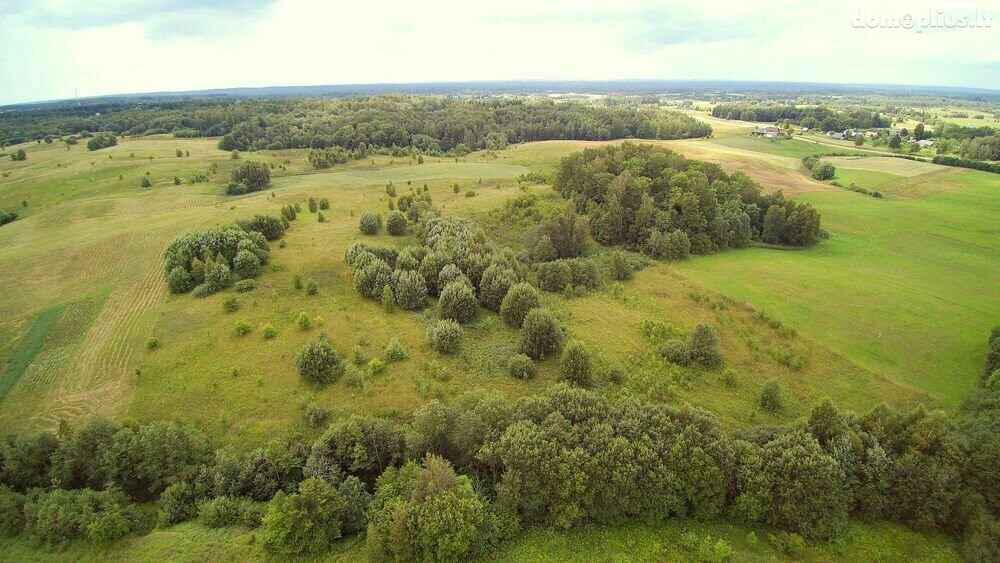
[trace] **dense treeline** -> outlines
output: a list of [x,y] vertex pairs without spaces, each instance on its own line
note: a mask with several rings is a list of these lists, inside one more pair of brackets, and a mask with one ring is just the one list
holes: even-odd
[[776,105],[733,103],[721,103],[712,108],[712,115],[719,118],[736,120],[770,122],[787,121],[812,129],[817,128],[824,131],[840,131],[851,128],[860,129],[889,127],[892,120],[876,111],[861,108],[842,111],[837,111],[821,106],[802,107],[791,105]]
[[288,226],[288,219],[259,214],[247,220],[241,220],[230,226],[203,231],[187,233],[174,239],[164,252],[165,268],[169,290],[174,293],[185,293],[193,290],[195,296],[202,297],[221,291],[232,284],[234,276],[239,279],[248,279],[256,277],[268,260],[270,251],[268,241],[280,238]]
[[995,374],[951,415],[919,408],[904,412],[881,406],[864,415],[841,411],[827,399],[816,405],[806,417],[786,426],[755,427],[729,434],[709,411],[650,404],[628,397],[612,401],[592,391],[560,385],[540,394],[513,400],[482,393],[467,394],[448,404],[431,401],[406,418],[351,415],[332,423],[312,445],[285,438],[243,455],[208,450],[200,433],[172,422],[123,427],[97,418],[74,430],[8,437],[0,443],[0,522],[6,535],[23,533],[43,544],[56,545],[82,537],[98,543],[152,527],[133,503],[158,498],[160,526],[196,518],[206,525],[258,527],[263,549],[283,555],[321,553],[341,536],[366,529],[369,554],[376,560],[457,560],[481,554],[526,526],[541,525],[562,529],[631,519],[716,518],[770,526],[813,539],[838,538],[850,517],[899,520],[921,530],[939,529],[958,535],[968,560],[997,560],[1000,505],[1000,433],[1000,380]]
[[729,248],[747,247],[754,239],[769,243],[805,246],[815,243],[821,236],[819,213],[809,205],[786,200],[780,192],[765,194],[759,184],[742,172],[728,174],[717,164],[688,159],[665,148],[627,142],[620,145],[585,150],[563,158],[555,178],[554,187],[578,209],[588,212],[590,230],[596,240],[607,245],[621,245],[645,252],[655,257],[673,259],[686,257],[687,253],[704,254]]
[[972,160],[950,156],[937,155],[931,161],[936,164],[975,169],[1000,174],[1000,163],[994,162],[986,162],[978,160]]
[[8,223],[12,222],[20,216],[17,212],[0,209],[0,225],[4,225]]
[[6,112],[0,116],[7,144],[44,137],[74,134],[84,131],[103,131],[132,136],[171,133],[179,137],[223,136],[219,147],[226,150],[243,150],[339,147],[351,151],[373,148],[412,147],[426,153],[465,152],[481,149],[501,149],[510,143],[557,139],[601,140],[627,137],[669,139],[710,136],[711,127],[684,114],[648,108],[610,107],[504,98],[480,100],[431,96],[388,95],[362,98],[321,99],[315,98],[283,98],[216,101],[198,100],[164,102],[140,106],[122,104],[103,107],[97,115],[92,108],[84,115],[67,107]]

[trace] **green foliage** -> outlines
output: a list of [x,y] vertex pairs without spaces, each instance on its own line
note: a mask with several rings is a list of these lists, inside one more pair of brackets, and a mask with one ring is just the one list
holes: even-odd
[[72,540],[85,539],[95,543],[105,543],[143,529],[146,525],[143,517],[135,507],[129,503],[123,494],[117,490],[96,491],[85,489],[70,491],[58,489],[49,492],[35,491],[24,504],[25,522],[25,532],[39,543],[52,547],[63,546]]
[[444,354],[454,354],[460,350],[463,333],[462,326],[453,320],[446,319],[437,322],[428,327],[426,334],[427,340],[432,349]]
[[660,349],[660,353],[665,360],[675,364],[684,366],[689,364],[692,359],[692,355],[687,343],[679,339],[674,338],[666,341]]
[[263,510],[248,499],[226,496],[220,496],[202,502],[198,508],[198,519],[201,524],[209,528],[218,528],[230,526],[242,526],[248,528],[257,528],[261,523]]
[[655,258],[671,261],[683,260],[689,257],[691,252],[691,243],[690,239],[686,233],[680,230],[676,230],[666,233],[654,229],[651,233],[644,246],[643,250],[646,254]]
[[331,345],[324,335],[320,335],[317,339],[304,345],[296,355],[296,364],[300,376],[308,382],[321,385],[335,382],[343,370],[341,357]]
[[307,330],[312,327],[312,322],[310,316],[305,312],[303,311],[298,314],[296,319],[296,323],[300,330]]
[[356,267],[353,272],[353,280],[356,290],[364,296],[374,299],[381,299],[383,288],[391,282],[392,271],[390,267],[384,260],[373,257],[367,264],[360,267]]
[[95,151],[117,145],[117,138],[114,133],[108,132],[101,132],[98,133],[88,140],[87,147],[89,151]]
[[27,158],[26,153],[23,148],[9,154],[12,161],[25,161]]
[[12,490],[5,485],[0,485],[0,537],[11,537],[21,533],[24,527],[25,523],[23,508],[25,500],[24,496]]
[[240,320],[235,323],[234,328],[234,333],[239,336],[243,336],[250,333],[252,330],[252,325],[248,321],[244,320]]
[[377,214],[369,211],[366,211],[361,214],[359,222],[359,227],[362,234],[371,235],[377,235],[380,229],[381,229],[382,223],[381,217]]
[[236,292],[241,293],[246,293],[251,291],[256,288],[256,284],[255,280],[251,279],[242,279],[234,284],[234,288]]
[[310,278],[306,282],[305,286],[306,294],[312,296],[317,294],[319,289],[318,284],[314,279]]
[[589,388],[594,386],[592,361],[589,352],[584,344],[578,340],[572,340],[566,346],[560,361],[560,380],[579,387]]
[[388,218],[386,223],[388,234],[395,236],[401,236],[406,234],[407,228],[407,220],[405,214],[399,211],[389,211]]
[[238,220],[237,223],[242,229],[248,232],[260,232],[269,241],[273,241],[283,236],[287,228],[286,224],[278,216],[270,215],[256,214],[249,219],[243,220]]
[[493,264],[484,271],[481,278],[479,286],[479,299],[483,306],[488,309],[495,312],[500,310],[503,301],[511,287],[518,281],[516,273],[510,268],[501,266],[497,264]]
[[466,323],[475,318],[477,307],[477,300],[470,285],[459,282],[452,282],[445,286],[441,292],[439,301],[441,318],[453,320],[458,323]]
[[508,362],[507,368],[508,374],[518,379],[529,379],[533,378],[537,370],[535,365],[530,357],[524,354],[519,353],[511,356]]
[[169,289],[173,293],[185,293],[192,290],[195,286],[195,283],[191,273],[182,266],[176,266],[169,272],[167,280]]
[[396,270],[391,275],[395,291],[396,302],[404,309],[409,310],[419,310],[423,309],[426,303],[427,293],[427,284],[423,276],[416,271],[410,270]]
[[611,278],[618,281],[623,281],[631,279],[634,273],[634,269],[627,256],[622,251],[614,251],[611,256]]
[[334,542],[341,537],[343,520],[347,509],[347,499],[326,481],[312,477],[304,480],[299,484],[298,493],[286,495],[280,491],[271,501],[263,518],[260,534],[263,547],[270,552],[282,555],[302,555],[322,553],[330,548]]
[[156,350],[159,346],[159,342],[158,338],[154,337],[149,337],[146,342],[146,346],[148,350]]
[[712,368],[719,368],[722,364],[722,358],[721,351],[719,347],[718,334],[714,328],[705,324],[697,324],[693,330],[689,338],[687,346],[692,361],[705,367]]
[[405,349],[397,338],[393,338],[387,346],[382,356],[385,361],[390,363],[402,361],[407,359],[408,355]]
[[811,169],[811,175],[814,179],[823,181],[832,179],[836,173],[835,167],[829,163],[819,161]]
[[758,403],[765,411],[774,413],[782,410],[784,406],[784,402],[780,385],[776,380],[770,380],[764,384],[758,397]]
[[148,177],[149,176],[143,176],[141,179],[141,187],[144,188],[148,188],[152,187],[152,184]]
[[379,480],[375,498],[369,510],[368,547],[370,557],[376,560],[456,561],[469,559],[474,553],[483,534],[486,521],[486,504],[475,493],[468,478],[457,476],[449,463],[438,456],[428,455],[420,468],[411,463],[400,469],[390,469]]
[[254,192],[264,190],[270,183],[270,169],[266,164],[260,161],[244,161],[232,174],[232,181],[239,184],[245,185],[248,192]]
[[261,328],[262,335],[264,339],[272,339],[277,336],[277,332],[275,328],[272,323],[267,323]]
[[235,296],[230,296],[223,300],[222,307],[224,312],[229,313],[236,312],[239,308],[239,302]]
[[395,304],[395,297],[392,288],[389,284],[386,284],[382,290],[380,299],[383,309],[386,313],[390,313],[393,311]]
[[521,329],[520,351],[530,357],[537,360],[543,359],[547,355],[554,353],[561,348],[563,340],[563,332],[557,320],[548,310],[540,308],[530,309],[525,317]]
[[510,287],[503,299],[500,308],[500,315],[508,326],[515,328],[521,328],[525,318],[530,310],[540,307],[541,303],[537,290],[527,282],[519,282]]

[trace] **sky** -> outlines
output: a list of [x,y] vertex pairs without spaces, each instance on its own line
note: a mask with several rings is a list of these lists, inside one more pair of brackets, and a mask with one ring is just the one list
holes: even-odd
[[[741,80],[929,85],[1000,89],[1000,0],[979,2],[910,0],[905,2],[866,1],[810,2],[770,0],[708,1],[505,0],[497,3],[472,0],[369,0],[362,2],[283,0],[0,0],[0,104],[111,94],[238,87],[488,80]],[[900,28],[871,26],[882,18],[897,18]],[[961,15],[978,25],[957,27]],[[904,28],[907,13],[914,23]]]

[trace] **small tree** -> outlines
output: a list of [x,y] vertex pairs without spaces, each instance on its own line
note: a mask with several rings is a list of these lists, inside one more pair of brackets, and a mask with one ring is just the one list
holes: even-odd
[[239,166],[239,168],[232,173],[232,181],[246,186],[249,191],[259,191],[264,189],[270,184],[270,170],[268,166],[262,162],[258,161],[246,161]]
[[529,311],[525,317],[521,330],[521,339],[520,348],[521,352],[535,359],[542,359],[548,354],[554,353],[561,348],[563,340],[563,332],[553,314],[545,309],[537,308]]
[[390,285],[386,284],[383,288],[381,296],[381,303],[385,312],[390,313],[393,311],[395,303],[395,297],[392,289]]
[[564,351],[560,363],[560,379],[580,387],[588,388],[593,386],[593,372],[591,357],[584,344],[578,340],[574,340],[569,342]]
[[499,311],[506,296],[509,290],[517,282],[517,277],[514,271],[508,268],[495,264],[490,266],[483,272],[480,283],[479,292],[479,298],[484,307],[493,311]]
[[403,309],[410,310],[420,310],[424,308],[426,302],[427,292],[427,285],[422,275],[415,271],[411,270],[396,270],[391,277],[395,280],[395,295],[396,301]]
[[317,282],[313,279],[309,279],[306,283],[306,293],[311,296],[318,294],[318,286]]
[[437,322],[429,327],[427,331],[427,340],[432,349],[444,354],[453,354],[460,350],[463,333],[462,326],[452,320],[445,319]]
[[442,318],[454,320],[459,323],[465,323],[471,321],[476,315],[477,302],[471,287],[468,284],[460,282],[453,282],[444,287],[441,293],[439,302]]
[[508,291],[502,301],[500,308],[500,314],[506,324],[514,328],[520,328],[526,316],[530,310],[540,307],[540,299],[537,290],[532,286],[525,282],[514,284]]
[[342,361],[340,356],[330,344],[324,335],[320,335],[317,339],[303,346],[299,351],[296,358],[296,363],[300,376],[305,380],[315,384],[325,384],[335,382],[342,372]]
[[312,197],[308,197],[308,208],[311,213],[316,213],[318,210],[318,203],[316,199]]
[[395,338],[390,341],[383,354],[383,360],[389,363],[402,361],[408,359],[408,354],[398,339]]
[[616,251],[612,254],[611,263],[611,270],[612,278],[619,281],[630,280],[633,276],[633,269],[626,255],[620,251]]
[[141,180],[141,187],[144,188],[148,188],[152,186],[152,184],[148,177],[149,176],[143,176]]
[[760,392],[758,400],[761,408],[768,412],[774,413],[783,409],[784,403],[780,385],[777,381],[773,379],[764,384]]
[[535,376],[536,370],[536,366],[530,357],[524,354],[519,353],[512,356],[508,362],[508,374],[519,379],[529,379]]
[[407,226],[407,221],[404,213],[397,211],[392,211],[388,214],[387,225],[387,230],[390,235],[397,236],[401,236],[406,234]]
[[722,365],[722,356],[719,347],[717,331],[712,327],[705,324],[698,324],[694,329],[691,334],[688,341],[688,349],[692,360],[697,363],[710,368],[716,368]]
[[314,477],[310,477],[299,483],[298,493],[286,496],[283,492],[278,492],[269,504],[262,521],[261,535],[263,547],[270,552],[285,555],[319,554],[327,551],[342,534],[343,519],[348,511],[347,500],[327,481]]
[[359,222],[360,231],[364,234],[369,235],[377,235],[381,227],[381,218],[376,214],[370,211],[366,211],[361,214]]
[[168,276],[168,287],[172,293],[185,293],[192,290],[196,284],[190,272],[181,266],[175,266],[170,272]]
[[300,330],[307,330],[312,327],[312,322],[310,317],[304,310],[298,314],[296,322]]
[[257,255],[248,250],[239,250],[233,260],[233,267],[235,274],[242,278],[253,278],[260,274],[261,266],[261,262]]

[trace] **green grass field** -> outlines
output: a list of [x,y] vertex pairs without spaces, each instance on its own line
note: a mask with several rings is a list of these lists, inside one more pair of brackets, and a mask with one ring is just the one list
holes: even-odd
[[[216,444],[247,450],[291,430],[307,437],[319,431],[305,424],[303,409],[310,401],[328,407],[338,416],[350,412],[406,413],[433,398],[449,399],[468,391],[483,390],[513,397],[536,392],[556,383],[558,360],[542,361],[538,376],[527,383],[505,375],[506,360],[517,347],[517,334],[484,309],[467,328],[462,353],[442,358],[425,345],[425,325],[437,311],[388,313],[355,292],[343,254],[357,239],[404,247],[413,237],[361,237],[356,222],[362,210],[388,211],[387,181],[401,194],[427,185],[435,206],[445,214],[473,218],[497,241],[519,249],[526,225],[508,224],[495,211],[524,190],[537,194],[542,207],[555,208],[564,204],[545,184],[519,186],[515,177],[530,171],[553,171],[561,157],[597,143],[551,142],[516,145],[495,154],[476,153],[460,159],[374,157],[316,172],[301,149],[242,155],[276,165],[269,190],[236,198],[222,195],[220,186],[239,162],[215,148],[215,139],[123,138],[117,147],[92,153],[81,146],[27,144],[27,162],[0,161],[0,207],[22,211],[22,218],[0,228],[0,267],[6,283],[0,313],[0,423],[9,430],[48,428],[93,414],[133,420],[178,419],[198,425]],[[888,197],[878,200],[812,180],[801,173],[799,158],[816,150],[801,140],[775,142],[746,138],[739,124],[711,139],[658,142],[690,157],[715,161],[817,206],[832,238],[799,253],[755,248],[667,264],[657,262],[630,279],[575,298],[545,293],[543,299],[574,336],[598,349],[599,367],[624,366],[629,375],[620,386],[603,380],[601,390],[611,396],[637,395],[653,401],[701,406],[716,412],[727,428],[793,421],[826,395],[845,408],[862,412],[881,402],[955,404],[977,380],[986,334],[1000,315],[997,214],[1000,210],[1000,181],[995,175],[888,158],[837,159],[838,179],[884,190]],[[203,299],[167,293],[162,270],[162,251],[174,236],[297,203],[304,207],[251,293],[226,292]],[[502,560],[579,560],[585,552],[597,560],[690,559],[675,539],[688,523],[555,533],[539,530],[518,539],[497,556]],[[185,524],[105,548],[73,548],[64,555],[80,560],[249,558],[259,556],[248,533]],[[318,390],[301,382],[293,356],[302,344],[323,332],[343,355],[377,356],[397,337],[411,355],[358,387],[341,382]],[[815,546],[795,559],[955,559],[950,542],[883,525],[858,525],[844,546]],[[702,321],[719,327],[728,375],[666,364],[642,330],[653,322],[681,335]],[[693,526],[700,533],[726,536],[746,561],[779,557],[763,538],[757,547],[745,542],[746,530],[713,524]],[[777,377],[788,394],[788,407],[779,414],[764,414],[755,401],[762,382]],[[31,560],[34,556],[23,543],[0,546],[0,559]],[[331,199],[324,224],[304,208],[308,197]],[[310,296],[292,286],[295,275],[318,282],[318,295]],[[364,544],[354,541],[329,558],[354,559]],[[323,323],[301,331],[294,320],[303,311]],[[232,327],[242,319],[254,326],[250,334],[237,337]],[[236,294],[239,310],[224,314],[221,301]],[[215,166],[209,182],[190,184],[186,180]],[[265,341],[260,328],[270,322],[278,337]],[[147,170],[154,187],[138,187]],[[146,350],[148,337],[158,338],[158,349]]]

